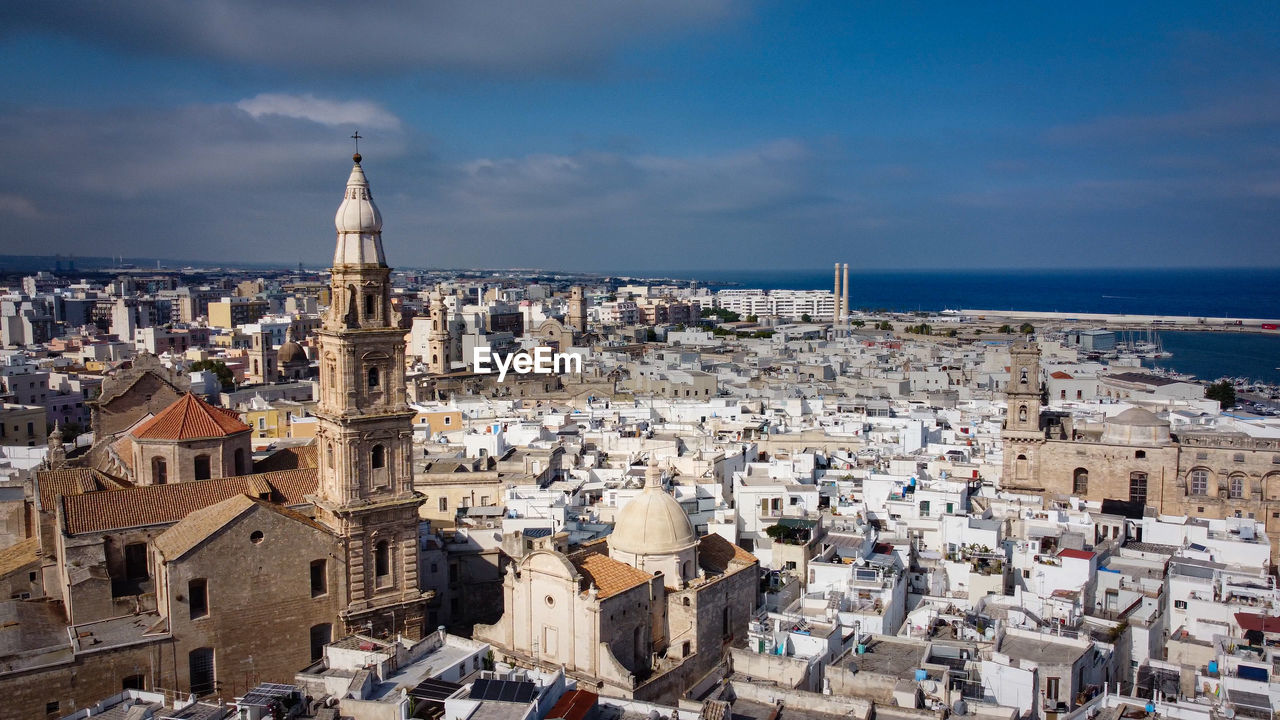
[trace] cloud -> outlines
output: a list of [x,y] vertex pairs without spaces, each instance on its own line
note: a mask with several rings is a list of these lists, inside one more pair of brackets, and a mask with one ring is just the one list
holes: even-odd
[[707,27],[738,15],[738,4],[732,0],[544,0],[536,3],[519,0],[451,2],[351,2],[344,0],[286,0],[269,4],[248,0],[216,0],[195,4],[150,0],[106,3],[70,0],[56,3],[0,3],[0,27],[12,34],[25,30],[58,33],[129,51],[355,75],[389,70],[407,72],[428,69],[460,69],[486,72],[525,73],[532,71],[589,71],[622,45],[657,35]]
[[1206,137],[1275,126],[1280,123],[1280,101],[1275,92],[1251,92],[1175,112],[1105,116],[1082,123],[1054,126],[1045,135],[1050,142],[1073,143],[1132,142],[1148,143],[1175,138]]
[[6,215],[24,219],[38,219],[40,215],[32,201],[25,197],[15,194],[0,193],[0,216]]
[[263,93],[240,101],[235,105],[256,119],[272,116],[300,119],[331,126],[337,125],[385,129],[398,129],[401,123],[397,117],[376,103],[365,101],[340,101],[318,98],[310,94],[298,95]]

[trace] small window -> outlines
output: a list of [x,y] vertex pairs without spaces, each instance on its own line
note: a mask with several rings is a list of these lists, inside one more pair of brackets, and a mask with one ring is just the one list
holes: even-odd
[[1230,478],[1229,485],[1229,495],[1231,499],[1243,499],[1245,496],[1245,477],[1237,475]]
[[373,446],[371,450],[371,465],[372,469],[381,469],[385,467],[386,463],[386,455],[384,446],[380,444]]
[[375,305],[376,301],[374,295],[370,294],[365,296],[364,301],[366,318],[375,318]]
[[1187,602],[1184,600],[1174,600],[1174,607],[1178,609],[1187,609]]
[[448,502],[447,497],[440,497],[438,503],[438,507],[440,512],[447,512],[448,508]]
[[167,481],[167,464],[164,458],[158,457],[152,458],[152,475],[154,484],[165,484]]
[[1146,452],[1142,450],[1135,451],[1135,459],[1146,459]]
[[327,594],[327,562],[324,558],[310,562],[310,575],[311,597],[318,597]]
[[377,367],[370,367],[367,374],[368,380],[368,386],[371,390],[379,387],[379,371]]
[[1233,456],[1233,462],[1238,463],[1245,463],[1245,453],[1235,453]]
[[194,472],[195,480],[205,480],[211,478],[211,461],[210,456],[206,454],[195,456],[194,463]]
[[384,540],[377,543],[375,547],[375,576],[377,586],[381,587],[390,583],[390,550],[389,543]]
[[209,614],[207,590],[207,579],[194,579],[189,582],[188,586],[190,617],[193,620],[205,617]]
[[261,543],[264,539],[264,535],[262,531],[253,531],[250,536],[250,542],[256,545]]
[[46,714],[50,714],[59,713],[60,705],[59,701],[51,701],[46,703]]

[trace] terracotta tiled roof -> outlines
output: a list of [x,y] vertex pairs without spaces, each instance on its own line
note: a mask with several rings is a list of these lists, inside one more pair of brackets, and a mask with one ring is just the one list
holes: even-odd
[[238,494],[214,504],[194,511],[155,538],[154,546],[164,557],[167,562],[179,559],[211,535],[243,515],[255,506],[259,506],[321,530],[327,530],[312,519],[269,502],[242,494]]
[[563,694],[547,715],[548,720],[583,720],[597,705],[598,695],[585,690],[573,690]]
[[627,564],[613,559],[601,553],[594,552],[576,554],[570,558],[577,569],[590,583],[594,583],[601,599],[624,592],[648,582],[652,579],[650,575]]
[[305,495],[315,492],[319,476],[315,469],[295,470],[173,484],[141,486],[123,490],[94,492],[64,496],[65,532],[70,535],[124,528],[177,523],[188,514],[240,494],[260,495],[270,491],[270,500],[286,505],[306,504]]
[[313,442],[306,445],[286,447],[280,449],[263,459],[254,463],[254,471],[259,473],[286,470],[318,467],[318,455],[316,446]]
[[1056,379],[1073,379],[1071,375],[1065,372],[1061,371],[1054,371],[1050,376]]
[[132,473],[135,469],[133,466],[133,442],[131,437],[127,434],[122,436],[112,444],[112,448],[119,459]]
[[717,574],[723,574],[732,566],[745,566],[758,562],[755,556],[718,535],[714,534],[708,534],[700,539],[698,547],[698,556],[699,564],[706,573]]
[[1075,549],[1063,549],[1058,553],[1059,557],[1067,557],[1077,559],[1083,559],[1088,560],[1093,558],[1095,554],[1093,552]]
[[239,418],[235,412],[213,406],[191,393],[187,393],[132,432],[136,439],[187,440],[200,438],[223,437],[251,430]]
[[1236,621],[1242,630],[1249,631],[1255,631],[1267,633],[1275,633],[1280,632],[1280,617],[1272,617],[1254,613],[1247,613],[1241,612],[1234,615]]
[[61,495],[75,495],[102,490],[110,487],[103,474],[93,468],[68,468],[59,470],[41,471],[36,474],[42,510],[51,512],[55,510],[57,497]]
[[38,560],[37,554],[38,548],[38,538],[32,537],[21,541],[0,551],[0,578],[7,576],[12,573],[34,563]]

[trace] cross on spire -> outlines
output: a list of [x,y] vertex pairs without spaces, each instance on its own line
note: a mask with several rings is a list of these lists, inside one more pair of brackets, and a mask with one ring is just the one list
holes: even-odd
[[358,153],[358,145],[359,139],[362,139],[362,136],[359,135],[358,128],[350,137],[354,140],[355,146],[355,152]]

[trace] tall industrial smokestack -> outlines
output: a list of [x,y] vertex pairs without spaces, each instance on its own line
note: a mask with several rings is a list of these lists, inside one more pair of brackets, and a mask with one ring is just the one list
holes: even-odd
[[833,300],[833,326],[839,324],[840,317],[841,285],[840,269],[841,265],[837,262],[835,265],[834,279]]
[[849,274],[849,267],[846,262],[843,266],[842,299],[842,315],[841,319],[842,323],[847,324],[849,319]]

